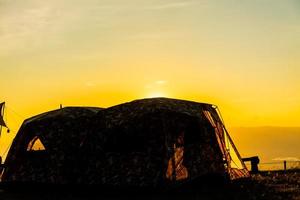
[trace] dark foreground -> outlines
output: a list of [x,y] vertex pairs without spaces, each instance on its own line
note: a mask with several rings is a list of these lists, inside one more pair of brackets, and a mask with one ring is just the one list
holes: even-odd
[[293,199],[300,200],[300,170],[284,172],[283,171],[275,172],[263,172],[257,175],[253,175],[251,179],[246,179],[224,184],[217,184],[210,182],[203,184],[194,185],[179,189],[167,191],[160,191],[146,190],[142,191],[134,190],[111,190],[98,187],[92,187],[60,186],[32,186],[12,187],[9,189],[3,187],[0,191],[0,199],[15,200],[39,200],[44,199],[48,200],[57,199],[77,200],[90,199],[181,199],[231,199],[229,200],[237,199],[270,199],[274,200],[281,199]]

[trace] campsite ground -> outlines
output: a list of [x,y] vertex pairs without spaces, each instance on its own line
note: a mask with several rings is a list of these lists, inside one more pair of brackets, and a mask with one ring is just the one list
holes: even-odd
[[251,200],[258,199],[273,199],[271,200],[287,199],[300,200],[300,170],[289,171],[263,172],[256,175],[252,175],[252,178],[247,180],[240,180],[227,184],[215,186],[208,184],[187,189],[183,189],[186,191],[163,193],[145,193],[141,194],[136,191],[130,193],[112,192],[97,190],[82,190],[82,188],[72,188],[56,190],[50,189],[31,188],[28,190],[0,190],[0,199],[15,200],[27,200],[31,199],[35,200],[65,199],[69,200],[96,199],[154,199],[191,199],[195,200],[202,199],[247,199]]

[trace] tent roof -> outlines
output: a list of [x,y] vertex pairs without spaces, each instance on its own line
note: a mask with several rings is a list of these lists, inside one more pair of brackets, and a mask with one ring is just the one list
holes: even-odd
[[202,115],[201,110],[211,110],[214,106],[211,104],[203,103],[199,103],[191,101],[182,100],[167,98],[150,98],[148,99],[144,99],[136,100],[131,102],[125,103],[110,107],[105,109],[100,112],[98,112],[96,116],[100,117],[101,120],[105,119],[108,120],[111,125],[119,125],[137,118],[142,117],[147,114],[156,113],[170,112],[174,113],[183,114],[195,117],[201,117]]
[[103,109],[104,108],[92,107],[65,107],[63,108],[54,110],[43,113],[32,117],[25,120],[24,123],[25,125],[32,122],[37,121],[51,119],[58,118],[56,117],[63,118],[67,118],[74,119],[79,117],[90,116],[95,114],[99,111]]
[[[188,100],[179,99],[163,97],[155,97],[151,98],[146,98],[134,100],[126,103],[120,104],[119,105],[121,105],[131,103],[138,103],[136,102],[142,103],[149,104],[166,103],[177,103],[182,102],[180,103],[190,104],[213,105],[213,104],[201,102],[199,102]],[[116,107],[115,106],[111,106],[114,107]]]
[[183,100],[167,98],[149,98],[145,99],[136,100],[129,102],[113,106],[108,108],[90,107],[66,107],[42,113],[27,119],[23,122],[26,124],[36,121],[58,118],[67,118],[74,119],[78,117],[82,117],[94,115],[103,115],[104,114],[109,116],[113,115],[114,119],[120,119],[126,117],[130,118],[135,116],[139,116],[143,115],[147,113],[151,113],[159,111],[168,111],[172,112],[181,113],[193,116],[200,116],[199,109],[207,109],[212,107],[213,105],[211,104],[194,102],[192,101]]

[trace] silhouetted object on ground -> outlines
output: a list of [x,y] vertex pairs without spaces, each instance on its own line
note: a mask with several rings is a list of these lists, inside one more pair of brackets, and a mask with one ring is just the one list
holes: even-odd
[[288,161],[284,160],[284,171],[288,170],[287,169],[287,164],[286,166],[287,162]]
[[67,107],[45,113],[26,120],[21,127],[12,145],[5,163],[6,168],[1,179],[6,183],[19,182],[97,184],[120,187],[124,186],[169,187],[193,182],[205,177],[219,177],[231,180],[250,176],[248,172],[214,105],[166,98],[153,98],[133,101],[104,109],[92,108]]
[[254,174],[259,172],[258,166],[259,162],[260,161],[258,156],[254,156],[254,157],[243,158],[242,160],[245,162],[250,161],[251,163],[251,173],[252,173]]
[[4,110],[5,102],[1,102],[3,103],[0,103],[0,126],[7,127],[6,123],[5,123],[3,118],[4,112]]
[[7,129],[7,133],[11,132],[10,131],[6,124],[4,120],[4,110],[5,102],[1,102],[3,103],[0,103],[0,135],[1,137],[2,127],[8,128]]

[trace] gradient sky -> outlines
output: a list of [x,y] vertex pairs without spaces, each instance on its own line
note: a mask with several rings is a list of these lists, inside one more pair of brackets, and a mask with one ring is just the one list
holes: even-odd
[[8,108],[7,117],[8,123],[15,132],[21,121],[30,116],[49,110],[58,108],[60,103],[64,105],[76,105],[105,107],[139,98],[161,96],[186,99],[217,104],[221,110],[227,126],[300,126],[300,2],[296,0],[214,0],[87,0],[53,0],[49,1],[31,0],[0,0],[0,101],[6,101]]

